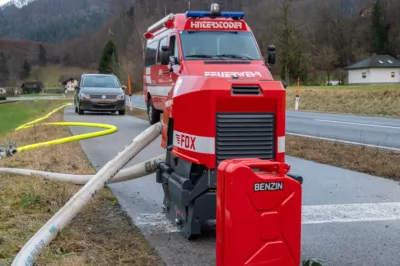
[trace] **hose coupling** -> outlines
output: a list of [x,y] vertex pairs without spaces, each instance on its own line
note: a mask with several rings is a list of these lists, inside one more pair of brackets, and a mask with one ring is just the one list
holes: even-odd
[[18,150],[17,150],[15,141],[10,141],[6,144],[2,144],[0,147],[0,158],[3,158],[10,157],[16,154]]

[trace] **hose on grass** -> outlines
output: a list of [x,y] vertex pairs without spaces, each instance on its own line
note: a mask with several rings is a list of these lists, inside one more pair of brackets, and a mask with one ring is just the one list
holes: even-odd
[[121,152],[113,159],[111,160],[84,185],[44,226],[25,244],[17,255],[12,264],[12,266],[29,265],[33,265],[36,258],[43,250],[57,235],[57,233],[67,226],[70,221],[81,211],[98,191],[107,183],[132,159],[142,150],[147,146],[161,134],[161,122],[158,122],[147,129],[139,135]]
[[[121,169],[141,151],[160,135],[162,126],[160,122],[148,128],[138,136],[121,152],[113,159],[108,162],[101,170],[94,175],[72,175],[39,171],[24,169],[0,168],[0,173],[9,173],[29,175],[39,175],[44,177],[45,179],[85,185],[24,245],[13,261],[12,265],[33,265],[36,258],[51,241],[56,237],[58,232],[65,228],[69,223],[88,203],[97,192],[107,184],[111,182],[114,183],[128,180],[147,175],[156,171],[159,162],[165,160],[165,155],[160,155],[151,159],[121,171]],[[16,131],[32,127],[37,125],[40,126],[52,125],[59,126],[85,126],[102,128],[106,128],[106,130],[69,137],[38,143],[27,145],[16,149],[15,153],[52,145],[110,134],[118,130],[115,126],[104,124],[73,122],[63,122],[39,123],[48,118],[52,115],[52,114],[72,104],[66,104],[49,113],[45,116],[20,126]]]
[[30,128],[36,126],[46,126],[50,125],[57,126],[79,126],[86,127],[105,128],[106,130],[96,132],[88,133],[67,137],[49,141],[32,144],[16,148],[15,152],[20,152],[47,146],[67,143],[69,142],[92,138],[106,135],[111,134],[117,131],[117,127],[107,124],[92,123],[78,122],[57,122],[43,123],[37,124],[40,122],[47,119],[52,115],[58,111],[68,106],[72,105],[72,103],[69,103],[57,108],[49,113],[45,116],[32,121],[22,125],[14,130],[17,131],[24,129]]

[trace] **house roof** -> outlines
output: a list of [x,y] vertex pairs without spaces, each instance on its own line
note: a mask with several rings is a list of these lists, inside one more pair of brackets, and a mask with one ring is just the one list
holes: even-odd
[[72,77],[68,79],[61,83],[64,85],[65,85],[70,81],[75,80],[79,81],[79,79],[74,77]]
[[377,68],[400,68],[400,61],[391,56],[387,55],[377,55],[375,54],[371,56],[371,57],[355,63],[345,68],[349,70],[354,69]]

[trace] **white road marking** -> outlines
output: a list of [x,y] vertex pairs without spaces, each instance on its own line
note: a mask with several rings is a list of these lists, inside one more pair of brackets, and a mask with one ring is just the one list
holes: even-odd
[[317,119],[313,119],[316,121],[324,122],[328,123],[332,123],[347,124],[352,125],[365,126],[372,127],[387,128],[396,129],[400,129],[400,127],[396,126],[388,126],[384,125],[370,124],[361,123],[347,122],[343,121],[329,120]]
[[362,222],[381,221],[387,221],[400,220],[400,202],[395,202],[391,203],[374,203],[352,204],[324,205],[315,205],[303,206],[303,224],[311,224],[334,223]]
[[375,148],[384,149],[395,151],[400,151],[400,148],[396,148],[392,147],[382,146],[370,144],[360,143],[358,142],[348,141],[336,139],[321,137],[314,136],[310,135],[299,134],[295,133],[286,132],[287,135],[290,135],[304,137],[310,138],[323,140],[337,142],[347,144],[355,145],[359,145],[367,147]]
[[[400,220],[400,202],[393,202],[391,203],[373,203],[351,204],[314,205],[307,205],[302,207],[302,225],[345,223],[383,221],[391,221]],[[161,233],[174,233],[179,232],[179,228],[166,218],[165,213],[145,213],[138,216],[135,222],[136,226],[145,228]],[[211,225],[215,224],[215,220],[209,224]]]

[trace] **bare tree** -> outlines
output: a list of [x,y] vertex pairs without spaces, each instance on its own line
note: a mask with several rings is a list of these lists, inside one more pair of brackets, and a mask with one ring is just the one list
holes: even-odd
[[335,50],[332,46],[328,45],[323,45],[323,46],[317,53],[316,59],[316,63],[319,69],[323,70],[326,72],[328,81],[330,80],[332,72],[333,72],[335,68],[335,64],[337,64],[338,60],[338,56]]
[[291,51],[293,42],[292,41],[292,27],[289,22],[290,10],[291,5],[293,0],[279,0],[279,4],[278,7],[281,12],[281,17],[283,29],[282,36],[280,44],[281,56],[281,62],[283,66],[284,70],[284,75],[286,84],[290,85],[289,66],[291,55]]

